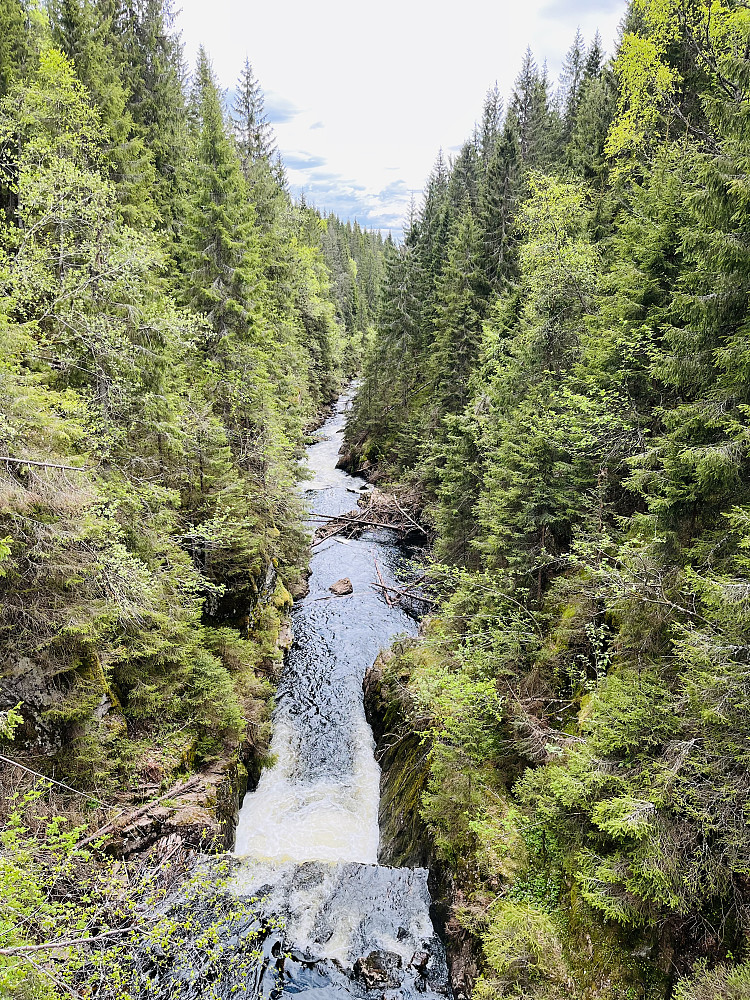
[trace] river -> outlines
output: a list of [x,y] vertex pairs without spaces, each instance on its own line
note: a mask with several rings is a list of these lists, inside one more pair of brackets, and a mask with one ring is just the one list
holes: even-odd
[[[341,1000],[345,998],[433,998],[450,996],[445,955],[430,918],[430,901],[425,869],[398,869],[377,865],[379,840],[378,817],[380,771],[376,761],[374,739],[365,717],[362,692],[364,672],[399,633],[414,634],[418,624],[399,607],[391,608],[372,585],[376,580],[375,559],[387,584],[396,582],[406,560],[392,531],[377,528],[356,539],[331,538],[315,546],[312,556],[309,595],[295,604],[293,615],[294,643],[288,655],[277,693],[272,748],[274,763],[262,773],[257,789],[245,797],[237,829],[235,853],[239,860],[233,879],[233,892],[255,901],[265,918],[281,921],[277,939],[266,941],[264,970],[249,996],[279,997],[304,995],[309,1000]],[[351,394],[341,397],[335,414],[323,425],[317,442],[308,448],[307,461],[311,477],[301,485],[311,513],[333,515],[352,510],[365,483],[335,468]],[[352,582],[352,594],[334,598],[328,588],[345,576]]]

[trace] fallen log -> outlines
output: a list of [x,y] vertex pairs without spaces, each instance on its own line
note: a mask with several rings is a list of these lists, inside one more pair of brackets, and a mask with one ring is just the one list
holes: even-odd
[[129,813],[127,808],[122,809],[116,816],[76,845],[79,849],[112,832],[117,826],[119,821],[125,816],[129,825],[144,816],[153,808],[157,806],[166,799],[177,798],[196,787],[200,779],[200,775],[194,775],[186,781],[175,783],[167,792],[155,799],[144,804],[133,812]]
[[393,606],[403,598],[408,598],[433,605],[439,603],[434,599],[418,594],[411,593],[410,591],[414,584],[400,590],[385,585],[380,583],[372,583],[371,586],[374,589],[381,590],[396,595],[396,600],[389,606]]
[[378,565],[377,558],[373,557],[375,568],[385,600],[389,607],[394,607],[396,602],[389,596],[389,589],[385,584]]
[[386,523],[367,520],[360,518],[352,517],[348,514],[334,516],[330,516],[319,514],[313,514],[308,517],[309,520],[318,519],[323,521],[328,524],[333,524],[339,522],[347,524],[352,524],[375,527],[394,527]]

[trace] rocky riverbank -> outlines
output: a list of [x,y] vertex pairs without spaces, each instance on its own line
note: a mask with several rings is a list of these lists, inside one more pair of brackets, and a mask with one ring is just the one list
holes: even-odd
[[478,941],[462,927],[454,915],[460,895],[446,866],[439,860],[432,835],[420,814],[421,796],[426,787],[428,767],[428,749],[414,725],[414,706],[407,688],[408,676],[400,676],[394,668],[395,656],[390,650],[381,654],[366,674],[363,685],[366,716],[376,738],[376,756],[381,768],[379,821],[381,834],[379,862],[386,865],[423,867],[429,871],[429,884],[432,900],[431,917],[445,944],[452,988],[456,1000],[465,1000],[470,996],[479,971],[480,946]]

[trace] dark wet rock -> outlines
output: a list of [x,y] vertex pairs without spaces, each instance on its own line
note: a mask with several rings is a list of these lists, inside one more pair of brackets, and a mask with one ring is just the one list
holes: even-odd
[[430,898],[425,869],[399,869],[354,863],[333,865],[317,862],[276,864],[243,859],[237,863],[231,886],[240,898],[260,900],[261,919],[275,919],[283,925],[284,951],[289,957],[284,965],[283,994],[299,992],[302,985],[308,990],[321,990],[319,1000],[358,997],[374,1000],[394,989],[403,1000],[435,1000],[451,996],[444,949],[429,918]]
[[363,687],[366,715],[375,735],[381,771],[379,818],[381,837],[378,859],[382,864],[419,865],[430,870],[430,887],[432,898],[431,916],[444,941],[450,966],[452,987],[457,1000],[470,997],[479,973],[480,945],[477,938],[462,927],[453,914],[461,901],[456,895],[450,875],[438,861],[432,838],[420,815],[421,799],[428,775],[426,749],[410,725],[411,706],[408,693],[407,676],[399,676],[394,670],[393,654],[385,651],[366,674]]
[[367,956],[356,960],[353,971],[355,978],[360,979],[367,989],[384,988],[388,989],[400,987],[404,977],[402,969],[403,963],[401,956],[391,952],[383,952],[373,951]]
[[425,951],[415,952],[409,965],[424,974],[426,972],[430,957],[429,953]]
[[[451,916],[446,925],[445,930],[446,945],[450,959],[451,981],[456,1000],[467,1000],[472,994],[474,986],[479,974],[479,958],[480,948],[476,937],[463,928],[455,916]],[[460,897],[455,903],[461,903]]]
[[332,585],[329,589],[335,596],[346,596],[353,593],[353,586],[351,581],[348,577],[344,577]]
[[432,867],[434,863],[434,847],[431,836],[421,816],[421,798],[428,779],[427,749],[409,723],[411,707],[406,686],[388,672],[387,667],[393,655],[388,651],[379,656],[374,665],[366,672],[363,686],[366,717],[375,734],[378,758],[381,768],[379,819],[381,836],[378,860],[386,865]]

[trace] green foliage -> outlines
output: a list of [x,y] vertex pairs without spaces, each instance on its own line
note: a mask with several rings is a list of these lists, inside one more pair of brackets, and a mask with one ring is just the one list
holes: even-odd
[[[307,547],[295,486],[307,428],[356,368],[379,296],[381,238],[292,203],[263,118],[261,87],[246,67],[245,126],[229,121],[206,54],[201,52],[191,94],[185,94],[182,50],[169,0],[56,0],[45,5],[0,3],[0,624],[0,735],[12,759],[28,758],[74,787],[127,802],[217,758],[237,761],[242,746],[261,757],[267,750],[280,627],[292,601],[283,583],[297,580]],[[33,824],[24,817],[42,805],[10,800],[0,855],[0,993],[21,997],[128,996],[139,990],[145,963],[159,969],[154,995],[178,996],[208,956],[211,973],[226,979],[217,940],[219,922],[245,928],[247,969],[255,968],[256,921],[224,895],[188,885],[182,915],[152,908],[163,899],[151,877],[108,859],[97,847],[78,848],[84,828],[67,830],[60,815]],[[328,235],[339,241],[350,284],[345,288],[329,252]],[[79,942],[51,952],[46,943],[70,939]],[[120,937],[78,940],[112,928]]]
[[750,966],[746,963],[735,967],[722,965],[710,970],[701,967],[693,978],[680,980],[675,994],[676,1000],[742,1000],[750,991]]
[[[234,754],[251,727],[260,750],[268,734],[269,681],[278,657],[276,642],[287,600],[281,579],[274,594],[263,593],[271,569],[292,580],[307,547],[293,490],[307,425],[338,388],[346,339],[335,322],[336,298],[319,239],[326,225],[314,212],[293,205],[277,171],[269,181],[276,210],[259,225],[251,189],[206,56],[202,54],[190,101],[182,91],[182,58],[168,3],[120,4],[62,0],[8,26],[8,45],[22,28],[27,54],[8,64],[0,105],[0,166],[5,212],[0,233],[0,571],[3,683],[20,684],[25,694],[16,750],[32,749],[42,729],[52,748],[48,765],[84,784],[129,786],[148,765],[148,738],[162,745],[161,776],[220,752]],[[379,240],[356,230],[351,260],[367,258],[367,323],[377,296]]]
[[[632,0],[615,60],[606,62],[598,38],[587,48],[579,35],[568,52],[558,108],[550,99],[549,82],[528,51],[504,116],[497,93],[488,95],[481,124],[451,165],[439,159],[400,251],[388,259],[387,296],[348,434],[353,454],[371,460],[381,476],[411,483],[434,530],[436,555],[461,571],[434,567],[438,607],[421,640],[401,659],[429,764],[422,809],[440,855],[458,880],[462,903],[457,918],[482,944],[486,967],[474,996],[664,996],[663,967],[679,953],[682,997],[742,995],[748,931],[748,726],[748,350],[748,13],[744,4]],[[533,978],[534,940],[550,965],[545,982]],[[547,910],[555,938],[542,932],[536,914]],[[490,924],[511,901],[511,926]],[[514,950],[523,960],[511,976]]]
[[511,975],[514,979],[537,978],[555,982],[564,982],[566,977],[562,960],[561,949],[551,917],[531,906],[518,903],[500,903],[492,913],[490,928],[483,938],[484,953],[490,966],[501,978]]
[[[232,896],[226,889],[232,873],[227,862],[186,873],[172,864],[148,866],[114,860],[103,851],[101,841],[89,847],[78,846],[84,827],[71,827],[62,817],[37,819],[34,830],[29,825],[31,811],[42,801],[49,787],[41,782],[25,793],[14,793],[6,806],[9,811],[0,838],[0,991],[9,998],[54,998],[68,992],[83,997],[119,998],[140,993],[147,968],[152,996],[188,997],[196,980],[211,977],[210,997],[222,996],[222,986],[254,972],[262,955],[263,928],[251,902]],[[224,938],[233,933],[243,936],[233,960],[239,965],[229,968],[223,958]],[[175,900],[174,881],[181,880],[179,897]],[[49,961],[49,956],[64,957],[64,961]]]

